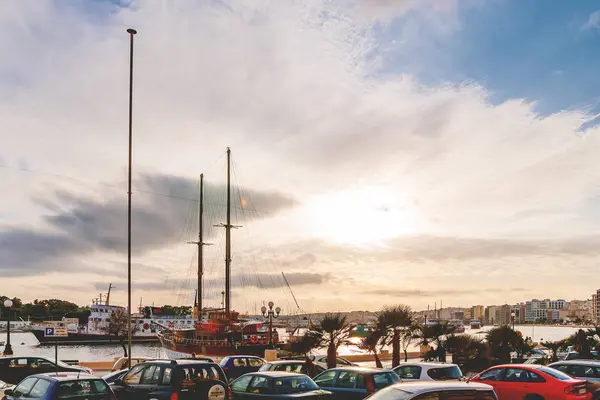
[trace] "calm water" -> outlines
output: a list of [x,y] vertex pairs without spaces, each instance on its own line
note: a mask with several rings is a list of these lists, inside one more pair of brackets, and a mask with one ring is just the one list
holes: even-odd
[[[58,346],[59,359],[68,360],[93,361],[108,361],[123,355],[122,347],[117,345],[72,346]],[[40,345],[34,335],[30,333],[11,333],[11,342],[15,355],[36,355],[54,358],[54,346]],[[530,336],[536,341],[554,341],[563,339],[580,329],[573,327],[535,326],[527,325],[521,326],[516,325],[515,329],[522,332],[523,336]],[[141,356],[166,358],[166,354],[159,344],[132,344],[132,356]],[[339,349],[339,355],[362,353],[363,351],[353,346],[344,346]],[[489,327],[485,327],[480,330],[471,330],[467,328],[466,333],[478,336],[484,336]],[[6,335],[0,332],[0,341],[6,341]],[[285,330],[279,330],[280,337],[285,338]],[[418,351],[417,346],[412,346],[408,351]],[[361,339],[353,338],[353,342],[359,343]]]

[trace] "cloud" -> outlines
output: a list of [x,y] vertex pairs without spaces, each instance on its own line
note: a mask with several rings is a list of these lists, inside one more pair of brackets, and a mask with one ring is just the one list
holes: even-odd
[[[3,274],[19,276],[69,269],[74,257],[79,257],[97,252],[110,252],[125,253],[127,249],[127,211],[125,198],[111,188],[100,197],[86,196],[80,193],[58,190],[36,201],[51,213],[43,217],[50,230],[46,232],[20,229],[11,229],[0,233],[0,252],[3,262],[0,268]],[[132,208],[132,251],[134,255],[142,255],[148,252],[186,241],[182,234],[187,229],[197,231],[198,183],[188,178],[155,174],[143,174],[136,180],[138,189]],[[295,206],[295,199],[281,193],[241,189],[234,186],[232,190],[232,202],[234,210],[234,217],[244,215],[244,220],[267,218],[281,210]],[[216,232],[212,222],[220,216],[224,221],[226,205],[224,200],[225,186],[217,184],[206,184],[205,189],[206,236],[210,238]]]
[[580,28],[581,31],[589,30],[594,29],[600,29],[600,10],[592,13],[590,15],[588,19]]
[[[431,297],[431,298],[443,296],[457,297],[461,297],[465,295],[465,291],[458,289],[429,289],[425,290],[417,289],[396,289],[391,287],[389,288],[384,288],[372,289],[364,291],[365,294],[380,296],[389,296],[395,298],[406,298]],[[529,289],[517,288],[508,288],[503,290],[496,288],[487,288],[483,289],[469,289],[469,294],[474,293],[499,293],[503,292],[507,293],[514,292],[527,292]]]

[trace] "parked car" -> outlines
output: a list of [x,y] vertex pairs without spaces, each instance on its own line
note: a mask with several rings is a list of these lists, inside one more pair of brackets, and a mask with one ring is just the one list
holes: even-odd
[[4,400],[14,400],[26,398],[33,398],[41,400],[51,400],[67,398],[70,400],[114,400],[115,396],[108,384],[103,379],[87,374],[63,373],[48,373],[28,376],[24,379],[13,389],[4,390]]
[[401,364],[393,369],[402,381],[423,380],[435,381],[448,380],[460,380],[464,379],[463,373],[458,365],[445,363],[423,362],[418,363],[407,363]]
[[548,365],[548,367],[553,368],[560,371],[577,378],[584,379],[588,382],[587,387],[588,391],[592,394],[592,400],[600,400],[600,363],[596,361],[584,360],[573,360],[571,361],[560,361]]
[[327,399],[331,397],[331,392],[319,388],[311,378],[303,374],[285,372],[268,371],[260,372],[250,373],[238,378],[231,383],[229,393],[232,400],[276,399],[294,399],[299,398],[308,400]]
[[463,382],[417,381],[412,382],[398,383],[388,387],[368,397],[369,400],[409,400],[413,399],[428,400],[499,400],[494,390],[490,385],[472,382]]
[[[125,369],[129,369],[131,366],[128,365],[128,357],[122,357],[118,359],[117,359],[111,369],[111,373],[116,371]],[[152,358],[146,357],[133,357],[132,356],[131,361],[132,366],[133,366],[141,362],[152,360]]]
[[81,366],[69,365],[59,360],[57,365],[47,358],[39,357],[14,357],[0,357],[0,379],[11,384],[16,384],[28,376],[41,373],[60,372],[78,372],[88,374],[93,374],[93,371],[89,368]]
[[137,364],[122,377],[109,384],[119,400],[146,399],[167,400],[171,399],[186,400],[202,400],[206,399],[215,400],[223,400],[227,398],[227,378],[219,365],[211,361],[188,360],[154,360]]
[[258,372],[273,371],[291,372],[304,374],[313,377],[317,375],[326,370],[326,369],[317,364],[313,364],[314,366],[314,372],[311,374],[307,373],[307,366],[305,361],[297,360],[280,360],[278,361],[268,362],[262,366]]
[[[327,355],[309,355],[308,357],[315,363],[321,366],[322,368],[327,369]],[[351,362],[341,357],[336,357],[336,367],[342,367],[359,366],[359,365]],[[294,356],[289,359],[296,360],[305,360],[305,356]]]
[[485,383],[492,386],[500,400],[526,399],[563,400],[584,400],[588,398],[588,393],[585,380],[577,379],[555,369],[545,366],[529,364],[507,364],[493,367],[475,376],[471,381]]
[[263,359],[255,356],[249,356],[237,355],[235,356],[229,356],[225,357],[221,360],[220,365],[227,377],[229,381],[231,381],[241,376],[251,372],[256,372],[267,362]]
[[383,388],[391,385],[400,381],[398,376],[394,371],[372,368],[346,367],[326,370],[314,378],[315,383],[320,387],[333,393],[333,399],[347,400],[364,399],[369,395]]
[[3,395],[5,390],[10,389],[11,389],[15,386],[13,385],[0,380],[0,399],[1,399]]
[[[567,353],[560,359],[564,361],[572,360],[585,359],[581,357],[577,351],[572,351]],[[586,358],[589,359],[598,359],[598,352],[596,351],[591,351],[591,358]]]
[[115,371],[103,376],[102,378],[109,384],[114,382],[118,379],[124,376],[128,371],[128,369],[124,369],[116,371]]

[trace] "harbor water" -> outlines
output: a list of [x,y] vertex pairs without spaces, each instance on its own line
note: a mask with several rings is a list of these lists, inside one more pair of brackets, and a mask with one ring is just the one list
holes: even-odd
[[[109,344],[101,345],[58,345],[59,359],[64,360],[95,361],[110,361],[117,357],[123,356],[123,348],[119,345]],[[28,356],[41,356],[54,359],[54,345],[40,345],[32,333],[24,332],[11,333],[11,343],[15,355]],[[579,329],[578,327],[516,325],[515,329],[525,336],[529,336],[535,341],[555,341],[567,338]],[[159,343],[153,344],[132,344],[132,355],[159,358],[167,358],[166,353]],[[359,349],[355,346],[341,346],[338,353],[343,356],[352,354],[365,353]],[[465,333],[484,338],[486,331],[491,328],[487,326],[477,330],[467,328]],[[0,341],[6,341],[6,333],[0,333]],[[285,338],[285,330],[278,329],[281,338]],[[418,351],[417,346],[411,346],[408,351]],[[361,339],[353,337],[352,342],[358,344]]]

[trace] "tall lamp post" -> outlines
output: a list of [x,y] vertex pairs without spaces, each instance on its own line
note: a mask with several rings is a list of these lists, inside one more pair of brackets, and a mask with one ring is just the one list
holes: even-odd
[[515,319],[516,315],[514,311],[511,314],[512,326],[513,331],[515,328]]
[[268,310],[267,307],[263,305],[261,308],[261,310],[263,317],[268,319],[269,321],[269,345],[273,346],[272,334],[273,330],[272,323],[273,325],[273,320],[274,318],[278,318],[281,311],[281,307],[275,307],[277,308],[273,309],[274,304],[271,300],[268,304]]
[[10,313],[9,311],[13,304],[13,302],[9,299],[8,299],[4,301],[4,307],[7,308],[7,339],[3,355],[8,356],[13,355],[13,353],[10,341]]

